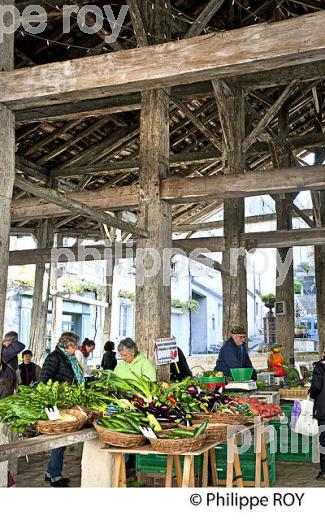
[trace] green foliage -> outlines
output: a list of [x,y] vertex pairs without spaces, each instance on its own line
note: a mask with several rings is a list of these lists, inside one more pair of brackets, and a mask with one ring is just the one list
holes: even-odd
[[294,293],[297,294],[301,294],[302,292],[302,284],[299,280],[295,278],[294,281]]
[[[178,299],[172,299],[171,302],[171,306],[172,308],[181,310],[182,313],[185,314],[189,312],[197,312],[199,309],[199,304],[197,300],[193,299],[192,299],[188,301],[182,301]],[[118,293],[118,297],[130,300],[134,305],[136,297],[134,293],[124,289],[120,289]]]
[[267,302],[275,302],[276,298],[275,294],[273,293],[267,293],[269,294],[265,294],[261,296],[261,298],[264,303]]
[[88,291],[96,294],[98,298],[104,300],[106,293],[106,287],[100,285],[88,283],[81,283],[72,279],[65,279],[63,285],[63,289],[72,294],[81,294]]
[[311,269],[311,267],[309,263],[307,262],[301,262],[300,265],[300,267],[304,270],[307,275],[308,275]]

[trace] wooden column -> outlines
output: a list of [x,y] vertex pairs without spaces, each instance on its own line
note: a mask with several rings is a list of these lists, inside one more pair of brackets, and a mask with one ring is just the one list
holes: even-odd
[[[46,348],[46,336],[48,309],[50,282],[50,264],[37,264],[35,270],[35,283],[33,295],[33,303],[31,321],[31,326],[29,340],[29,347],[33,354],[33,358],[36,363],[41,364],[43,360],[44,353]],[[49,228],[49,221],[45,220],[39,224],[38,239],[38,248],[52,247],[53,239],[52,231]]]
[[[295,319],[294,296],[294,282],[293,261],[292,261],[281,285],[276,285],[276,301],[285,301],[286,311],[285,315],[278,315],[276,318],[276,338],[277,342],[283,345],[283,354],[286,361],[289,365],[294,366],[294,335]],[[277,230],[287,230],[292,229],[292,210],[293,194],[285,194],[284,195],[276,196]],[[288,126],[289,106],[285,103],[279,114],[279,137],[284,142],[288,134]],[[279,269],[283,270],[286,258],[288,259],[293,256],[292,248],[281,248],[277,250],[278,271],[277,276],[279,278]],[[291,163],[291,156],[290,151],[284,152],[278,148],[277,159],[278,164],[274,164],[275,167],[290,167]],[[281,259],[282,265],[280,265],[279,259]]]
[[[222,274],[223,294],[223,336],[226,340],[229,335],[230,329],[235,325],[240,325],[247,328],[247,281],[244,257],[238,253],[240,248],[240,235],[245,229],[245,205],[244,198],[239,199],[229,199],[224,201],[224,225],[225,251],[223,255],[223,265],[227,270],[231,269],[232,275]],[[244,168],[242,145],[245,134],[245,102],[243,93],[234,80],[214,80],[213,85],[223,133],[223,148],[224,174],[240,174]]]
[[[318,338],[319,336],[318,350],[321,357],[325,354],[325,246],[314,246],[314,253],[315,270],[316,292],[317,320]],[[317,227],[321,227],[325,222],[325,191],[319,191],[317,192],[312,192],[314,219]],[[324,99],[322,88],[315,88],[312,90],[314,101],[316,114],[315,123],[315,130],[323,134],[322,112]],[[325,159],[325,147],[324,145],[313,150],[315,154],[315,164],[319,165],[323,163]]]
[[[148,239],[138,239],[137,246],[136,286],[136,340],[139,348],[148,358],[154,361],[154,339],[161,337],[169,337],[171,330],[171,309],[170,262],[163,262],[163,251],[172,247],[172,220],[170,203],[160,200],[160,184],[162,179],[169,176],[169,104],[170,96],[169,89],[155,89],[143,92],[141,108],[140,143],[140,168],[139,177],[140,199],[138,215],[138,225],[148,230],[150,235]],[[170,6],[166,9],[169,4],[161,0],[154,0],[152,10],[149,2],[147,6],[142,6],[145,22],[145,26],[150,34],[155,35],[148,43],[158,43],[170,38]],[[169,381],[169,366],[164,366],[158,369],[158,379]],[[152,254],[142,255],[146,249],[152,251],[158,264],[156,271],[151,270],[153,263]]]
[[[9,253],[9,237],[11,217],[11,203],[15,173],[15,119],[13,113],[8,109],[4,105],[0,104],[0,205],[1,209],[0,230],[0,336],[2,337],[3,331],[7,284]],[[0,45],[0,71],[6,71],[14,68],[14,34],[3,35],[3,41]],[[0,0],[0,6],[2,6],[15,3],[5,0]]]
[[[58,270],[58,264],[52,264],[51,269],[51,289],[53,293],[52,300],[52,316],[51,339],[51,349],[53,350],[61,334],[62,330],[63,301],[62,297],[55,294],[63,290],[62,285]],[[56,234],[54,238],[54,247],[62,247],[62,234]]]

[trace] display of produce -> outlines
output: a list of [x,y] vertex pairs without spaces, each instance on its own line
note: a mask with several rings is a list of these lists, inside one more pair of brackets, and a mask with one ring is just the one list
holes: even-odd
[[0,421],[10,426],[13,431],[22,432],[25,430],[26,426],[33,425],[39,420],[48,420],[45,408],[56,406],[60,409],[71,408],[76,405],[83,406],[90,409],[97,410],[106,408],[106,396],[100,394],[95,390],[82,386],[70,385],[66,383],[50,382],[46,384],[42,383],[33,388],[24,386],[18,386],[18,393],[0,400]]

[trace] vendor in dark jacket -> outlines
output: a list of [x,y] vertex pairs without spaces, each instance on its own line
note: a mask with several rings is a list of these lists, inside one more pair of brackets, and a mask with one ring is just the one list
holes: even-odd
[[101,368],[104,370],[114,370],[117,364],[116,355],[114,351],[115,346],[114,342],[110,341],[107,341],[104,346],[104,352],[101,363]]
[[[54,381],[72,383],[80,385],[85,383],[84,373],[75,355],[79,337],[71,332],[64,332],[61,336],[55,350],[49,354],[44,363],[40,376],[39,381],[46,383],[50,380]],[[63,478],[62,474],[64,453],[65,447],[63,447],[52,450],[45,480],[50,482],[51,487],[68,487],[69,479]]]
[[[244,327],[236,326],[231,329],[231,334],[220,350],[219,356],[216,364],[215,371],[219,371],[223,372],[225,376],[231,376],[231,372],[230,369],[239,368],[254,368],[249,357],[245,343],[247,335]],[[252,380],[257,380],[257,375],[255,370],[253,370]]]
[[325,356],[323,359],[315,363],[313,372],[310,390],[309,390],[311,398],[314,399],[314,408],[313,413],[314,417],[318,422],[320,433],[319,437],[320,449],[320,470],[316,478],[317,479],[325,479]]
[[18,368],[18,359],[17,355],[23,350],[25,349],[25,345],[18,341],[18,333],[11,331],[7,333],[2,341],[0,372],[0,399],[1,399],[13,394],[17,381],[16,372]]
[[189,367],[185,356],[181,349],[178,346],[177,348],[179,360],[177,363],[171,363],[170,366],[170,377],[171,381],[181,381],[187,377],[193,377],[192,373]]

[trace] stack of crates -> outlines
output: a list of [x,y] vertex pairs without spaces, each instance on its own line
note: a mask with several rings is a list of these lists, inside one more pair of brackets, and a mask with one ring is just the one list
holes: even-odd
[[[252,482],[252,486],[255,479],[256,455],[255,450],[253,445],[246,452],[239,455],[243,480],[245,482]],[[227,444],[219,444],[215,449],[218,479],[222,480],[226,480],[227,464]],[[269,476],[270,485],[276,485],[276,462],[274,450],[271,448],[271,444],[267,442],[267,452]],[[263,471],[261,474],[261,480],[263,483]]]
[[277,448],[276,459],[281,461],[300,462],[307,462],[312,460],[312,438],[298,434],[291,430],[290,426],[291,418],[291,412],[294,405],[290,403],[281,403],[281,411],[285,414],[287,421],[276,420],[271,422],[271,425],[275,428],[277,443]]
[[[148,455],[136,454],[136,470],[137,480],[142,483],[147,487],[165,487],[165,481],[167,465],[167,455]],[[194,462],[195,480],[196,486],[200,486],[203,462],[203,456],[194,456]],[[172,483],[173,487],[176,487],[175,467],[173,464],[173,476]],[[184,461],[184,456],[180,456],[181,467],[183,467]]]

